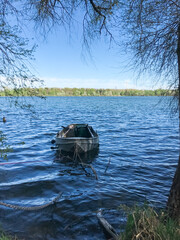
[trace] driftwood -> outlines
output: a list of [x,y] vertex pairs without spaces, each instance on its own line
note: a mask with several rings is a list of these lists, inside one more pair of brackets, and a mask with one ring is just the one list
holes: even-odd
[[104,172],[105,174],[110,164],[111,158],[109,158],[109,160],[105,170]]
[[118,240],[118,235],[115,230],[107,221],[102,215],[102,209],[99,209],[97,213],[97,217],[100,223],[104,229],[114,240]]
[[84,167],[85,166],[91,168],[91,169],[95,176],[96,180],[98,180],[98,176],[95,170],[92,166],[93,165],[84,163],[83,162],[78,152],[76,152],[76,159],[79,158],[81,166]]
[[72,161],[72,162],[76,162],[76,160],[83,169],[87,175],[91,175],[86,171],[85,167],[86,169],[86,167],[91,168],[92,171],[95,176],[96,180],[98,180],[98,176],[96,171],[93,167],[92,164],[88,164],[83,162],[83,160],[82,160],[80,155],[78,151],[78,147],[76,147],[74,153],[73,152],[73,157],[67,156],[63,156],[63,155],[60,150],[59,156],[63,159],[64,158],[66,158]]
[[98,176],[95,170],[92,166],[91,164],[86,164],[82,162],[81,163],[80,162],[81,166],[85,166],[91,168],[91,169],[95,176],[96,180],[98,180]]

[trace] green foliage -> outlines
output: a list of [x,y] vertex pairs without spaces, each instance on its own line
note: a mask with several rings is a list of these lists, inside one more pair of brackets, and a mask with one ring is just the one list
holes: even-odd
[[4,91],[0,91],[0,96],[173,96],[175,91],[162,89],[152,90],[146,90],[126,89],[103,89],[83,88],[31,88],[22,88],[17,90],[15,89],[10,89],[6,88]]
[[134,207],[136,208],[127,210],[130,212],[127,218],[127,222],[125,230],[119,237],[120,240],[174,240],[179,240],[180,238],[180,227],[178,223],[171,219],[163,212],[157,213],[153,208],[145,206],[146,207]]
[[0,233],[0,240],[17,240],[17,238],[15,237],[10,236],[5,234],[6,233],[1,232],[3,233]]
[[1,234],[0,239],[1,240],[10,240],[12,239],[7,236],[3,234]]
[[13,237],[5,233],[4,232],[2,229],[1,225],[0,227],[0,240],[17,240],[17,238],[15,237]]

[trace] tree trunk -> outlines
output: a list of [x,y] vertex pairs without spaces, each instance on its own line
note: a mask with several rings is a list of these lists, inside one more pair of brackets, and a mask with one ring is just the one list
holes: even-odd
[[[169,213],[169,216],[173,218],[178,220],[180,223],[180,150],[179,153],[179,159],[178,164],[173,181],[170,192],[167,204],[167,208]],[[178,75],[179,81],[178,90],[178,94],[179,112],[179,142],[180,140],[180,25],[179,23],[178,30],[178,40],[177,49],[178,67]]]
[[171,188],[168,200],[167,205],[169,216],[179,221],[180,221],[180,158],[179,156],[179,160],[177,169],[175,173],[175,174]]

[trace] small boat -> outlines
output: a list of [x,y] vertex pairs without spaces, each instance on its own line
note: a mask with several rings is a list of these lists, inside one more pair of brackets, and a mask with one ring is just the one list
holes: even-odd
[[87,152],[98,148],[99,144],[99,138],[97,132],[95,132],[93,128],[87,124],[72,124],[65,127],[62,126],[63,129],[57,133],[56,138],[56,144],[58,145],[58,149],[63,151],[66,152],[74,152],[76,151],[81,153],[82,152]]

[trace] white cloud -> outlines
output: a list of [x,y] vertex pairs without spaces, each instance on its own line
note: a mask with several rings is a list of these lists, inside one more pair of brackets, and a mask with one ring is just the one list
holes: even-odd
[[113,89],[117,88],[118,89],[146,89],[153,88],[147,83],[142,84],[142,82],[134,81],[130,79],[119,80],[117,79],[101,80],[103,79],[70,79],[52,78],[44,78],[44,81],[45,87],[52,87],[63,88],[67,87],[72,88],[105,88],[103,89],[108,88]]

